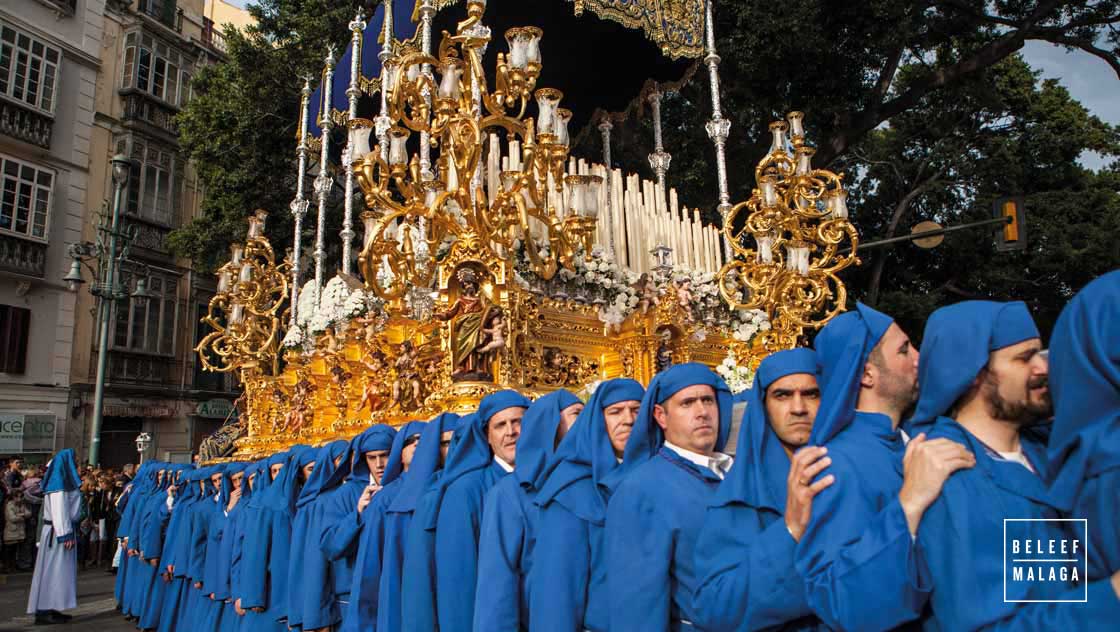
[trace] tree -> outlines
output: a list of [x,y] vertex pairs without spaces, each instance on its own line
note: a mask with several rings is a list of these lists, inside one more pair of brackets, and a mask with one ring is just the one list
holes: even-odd
[[[228,246],[245,234],[247,217],[258,207],[270,212],[267,233],[279,254],[292,244],[292,220],[288,209],[295,190],[295,162],[301,89],[304,76],[319,77],[328,44],[338,45],[349,40],[347,26],[358,6],[324,0],[261,0],[248,7],[257,23],[243,32],[226,28],[227,59],[203,69],[194,77],[194,97],[178,116],[181,146],[192,161],[205,191],[199,218],[171,234],[169,244],[178,255],[192,258],[198,269],[212,269],[228,259]],[[331,212],[330,234],[338,234],[341,212]],[[339,206],[341,196],[335,186],[331,209]],[[308,232],[313,233],[313,218]]]

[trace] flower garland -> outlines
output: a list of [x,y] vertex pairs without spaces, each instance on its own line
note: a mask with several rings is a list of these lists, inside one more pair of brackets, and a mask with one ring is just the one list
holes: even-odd
[[299,296],[296,323],[288,329],[282,342],[282,346],[289,349],[300,348],[305,352],[310,350],[316,338],[330,328],[338,332],[344,330],[351,321],[371,313],[380,313],[384,311],[384,302],[373,293],[362,288],[351,289],[342,277],[336,275],[320,291],[313,279],[309,281],[303,287]]

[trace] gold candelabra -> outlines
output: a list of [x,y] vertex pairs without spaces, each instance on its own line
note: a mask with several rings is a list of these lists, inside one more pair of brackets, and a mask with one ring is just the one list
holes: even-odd
[[208,312],[201,320],[213,328],[199,343],[195,349],[205,370],[220,372],[242,370],[243,374],[278,374],[279,348],[281,337],[281,309],[288,292],[289,264],[285,262],[277,264],[272,246],[263,233],[267,212],[259,210],[250,218],[246,243],[231,245],[231,259],[217,271],[217,292],[208,305]]
[[[535,87],[541,70],[540,49],[541,30],[534,27],[512,28],[505,34],[509,50],[498,54],[492,91],[482,65],[483,52],[492,38],[480,21],[486,2],[468,1],[468,19],[459,24],[454,36],[445,31],[436,58],[406,47],[396,51],[386,60],[383,83],[387,103],[378,122],[354,118],[350,124],[354,171],[368,209],[360,217],[364,225],[364,240],[358,263],[367,287],[386,300],[400,299],[412,288],[430,288],[437,269],[430,257],[447,239],[455,242],[451,247],[490,253],[499,260],[511,260],[519,239],[535,274],[550,280],[561,266],[571,268],[580,248],[590,251],[595,235],[601,177],[564,174],[569,151],[568,122],[572,113],[559,106],[563,95],[556,89]],[[380,126],[387,126],[379,150],[369,151],[369,136]],[[428,146],[409,147],[410,137],[415,131]],[[431,150],[438,152],[434,170],[426,169]],[[538,109],[536,118],[525,115],[534,98]]]
[[[724,233],[735,255],[719,272],[720,293],[733,309],[762,309],[769,315],[771,329],[759,334],[758,344],[769,352],[795,347],[806,328],[819,328],[845,308],[846,288],[837,273],[860,260],[856,257],[858,233],[849,220],[842,175],[823,169],[813,169],[811,162],[815,149],[805,143],[802,112],[791,112],[785,121],[775,121],[768,126],[773,137],[771,148],[755,169],[756,188],[749,199],[732,207],[724,221]],[[850,248],[845,255],[840,250],[846,244]]]

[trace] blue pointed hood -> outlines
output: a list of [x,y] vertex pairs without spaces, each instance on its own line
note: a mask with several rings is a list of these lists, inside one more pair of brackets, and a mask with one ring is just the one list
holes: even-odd
[[61,491],[77,491],[81,485],[81,481],[75,461],[74,453],[72,449],[67,448],[60,451],[51,460],[41,482],[41,487],[44,493],[51,493]]
[[654,406],[664,403],[679,391],[694,385],[706,385],[714,388],[719,409],[719,427],[715,450],[721,451],[729,438],[732,407],[732,397],[729,389],[723,379],[705,365],[698,363],[685,363],[672,366],[654,377],[644,395],[641,408],[624,451],[623,463],[617,468],[618,475],[623,477],[657,453],[664,440],[663,434],[654,417]]
[[364,484],[368,483],[370,472],[365,459],[365,454],[374,451],[391,451],[397,431],[387,424],[377,424],[365,430],[351,441],[349,455],[350,466],[348,480],[358,481]]
[[1071,512],[1078,498],[1084,481],[1103,472],[1120,466],[1120,269],[1099,277],[1079,292],[1062,311],[1053,331],[1051,342],[1049,381],[1055,408],[1055,418],[1048,448],[1051,476],[1050,489],[1052,498],[1059,508]]
[[[306,506],[315,500],[324,489],[324,485],[331,480],[335,472],[340,468],[348,468],[349,464],[345,462],[345,455],[350,443],[344,440],[336,440],[319,448],[315,460],[316,464],[309,478],[300,491],[296,504],[297,508]],[[335,459],[341,459],[336,466]]]
[[402,476],[403,472],[402,452],[406,441],[411,437],[420,435],[426,423],[421,421],[410,421],[401,426],[394,438],[386,468],[382,476],[381,486],[388,485]]
[[482,421],[475,412],[460,418],[453,435],[447,458],[440,477],[433,485],[434,494],[433,505],[436,509],[430,513],[425,529],[430,531],[435,529],[438,516],[438,509],[450,480],[457,479],[461,474],[485,467],[490,462],[491,454]]
[[858,401],[861,381],[865,366],[872,351],[893,323],[890,317],[861,303],[857,303],[857,309],[836,316],[819,332],[814,342],[822,395],[821,402],[810,439],[812,445],[824,445],[852,423]]
[[774,353],[766,357],[758,367],[743,421],[740,425],[733,466],[719,487],[711,506],[721,506],[733,503],[742,503],[755,508],[765,508],[784,514],[786,501],[786,480],[791,462],[766,415],[765,395],[769,386],[783,377],[796,374],[808,374],[816,376],[817,364],[815,353],[811,349],[798,348]]
[[606,505],[605,494],[612,492],[617,480],[612,474],[619,465],[606,428],[603,411],[613,405],[626,401],[642,401],[645,391],[641,384],[629,378],[617,378],[599,384],[572,428],[551,459],[535,501],[540,507],[562,495],[579,481],[590,479],[599,492],[590,497],[571,498],[567,504],[577,505],[569,508],[585,519],[600,523],[605,515]]
[[419,498],[427,488],[433,473],[440,469],[440,444],[443,433],[456,428],[460,418],[454,413],[443,413],[427,423],[422,432],[413,458],[408,477],[402,482],[401,489],[388,508],[388,512],[405,513],[414,511]]
[[566,389],[559,389],[541,397],[531,404],[522,419],[521,432],[516,448],[516,461],[514,473],[523,489],[537,491],[544,482],[546,466],[556,449],[556,436],[560,424],[562,411],[571,406],[582,403],[580,399]]
[[980,372],[988,364],[990,352],[1041,336],[1024,302],[965,301],[935,310],[926,322],[919,361],[920,396],[914,413],[904,426],[911,436],[926,430],[967,391]]

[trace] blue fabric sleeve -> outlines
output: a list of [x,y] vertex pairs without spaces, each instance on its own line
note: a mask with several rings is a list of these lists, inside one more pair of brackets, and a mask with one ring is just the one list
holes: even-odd
[[1120,503],[1120,467],[1089,478],[1083,482],[1076,504],[1070,517],[1087,519],[1089,524],[1087,549],[1089,554],[1088,567],[1088,580],[1104,579],[1120,568],[1120,511],[1116,511]]
[[788,531],[782,517],[768,512],[765,518],[757,509],[740,504],[708,508],[696,548],[696,565],[701,581],[694,595],[695,622],[701,629],[746,631],[774,627],[812,614],[805,599],[803,581],[793,565],[796,543]]
[[269,579],[269,588],[267,606],[268,610],[278,618],[287,616],[288,574],[291,550],[290,545],[292,537],[292,520],[285,514],[276,511],[271,522],[271,545],[269,549],[268,575]]
[[607,509],[606,530],[607,558],[610,570],[607,582],[613,604],[610,615],[610,632],[668,632],[670,623],[671,587],[670,566],[673,555],[673,533],[663,525],[657,514],[656,507],[637,486],[624,483],[612,497]]
[[[991,527],[1003,520],[985,506],[975,506],[976,488],[961,484],[965,478],[956,474],[947,484],[941,495],[924,514],[919,529],[919,543],[927,560],[934,589],[930,601],[933,619],[940,630],[998,630],[1003,631],[1092,630],[1113,628],[1120,619],[1120,602],[1108,578],[1085,585],[1071,586],[1063,594],[1046,597],[1072,601],[1088,600],[1084,603],[1019,603],[1005,601],[1003,535]],[[1038,598],[1030,594],[1017,597]]]
[[523,628],[520,619],[521,597],[521,560],[526,540],[525,525],[518,501],[510,495],[509,483],[517,484],[517,479],[510,477],[497,484],[488,492],[484,506],[478,555],[478,577],[475,594],[474,632],[501,632],[516,631]]
[[211,507],[201,506],[192,514],[192,524],[190,550],[188,568],[185,575],[194,583],[202,582],[204,578],[205,564],[207,549],[208,532]]
[[[358,513],[356,507],[356,500],[350,504],[350,495],[340,489],[338,493],[334,494],[328,501],[323,509],[322,523],[324,526],[319,538],[320,547],[327,559],[332,561],[341,559],[356,552],[358,537],[362,530],[361,519],[364,515]],[[367,512],[373,505],[372,501],[366,508]]]
[[473,622],[474,588],[476,584],[478,560],[478,545],[481,511],[477,488],[476,477],[468,475],[455,482],[446,490],[439,512],[435,540],[436,580],[438,597],[437,609],[440,632],[471,632]]
[[919,617],[928,599],[930,589],[920,554],[910,534],[904,512],[896,495],[880,510],[864,490],[856,470],[833,450],[831,468],[837,481],[814,497],[813,516],[799,544],[796,555],[798,573],[804,578],[808,603],[814,612],[831,628],[850,630],[888,630]]
[[231,588],[234,595],[242,600],[242,607],[246,609],[253,608],[262,608],[267,605],[268,569],[269,551],[271,547],[271,526],[270,521],[272,512],[266,509],[256,509],[249,516],[244,527],[240,547],[241,554],[240,571]]
[[419,501],[405,539],[405,563],[402,570],[401,585],[401,610],[409,615],[402,619],[401,632],[435,632],[437,624],[437,609],[438,597],[436,589],[435,557],[435,533],[426,529],[426,525],[433,512],[437,511],[434,492],[427,492]]
[[590,572],[591,555],[587,524],[558,503],[553,502],[540,510],[533,564],[529,579],[530,585],[529,628],[535,632],[580,632],[584,627]]

